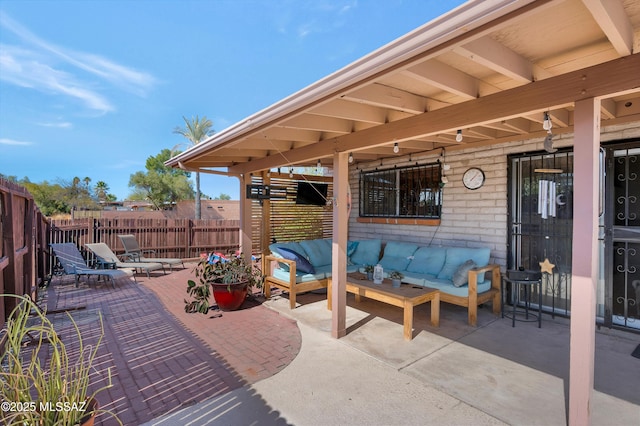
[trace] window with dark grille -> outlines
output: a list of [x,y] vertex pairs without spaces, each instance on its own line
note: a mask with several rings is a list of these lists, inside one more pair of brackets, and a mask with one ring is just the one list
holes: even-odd
[[361,172],[360,178],[360,209],[359,213],[361,217],[383,217],[440,218],[442,197],[440,184],[441,180],[440,167],[438,163],[425,165]]

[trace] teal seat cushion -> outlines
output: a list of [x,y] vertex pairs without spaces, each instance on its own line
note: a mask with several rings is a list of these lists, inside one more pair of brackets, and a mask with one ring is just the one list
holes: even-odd
[[[449,247],[446,251],[446,257],[444,266],[437,276],[440,279],[446,279],[451,280],[456,270],[464,263],[468,260],[472,260],[478,267],[482,267],[488,265],[490,257],[490,248],[455,248]],[[479,284],[484,282],[484,274],[481,274],[478,278],[478,282]]]
[[413,255],[413,258],[406,269],[409,272],[413,272],[423,274],[430,274],[437,276],[441,270],[445,262],[446,256],[446,248],[442,247],[419,247]]
[[[300,273],[296,274],[296,283],[307,282],[311,281],[320,280],[326,278],[325,274],[316,272],[315,274],[304,274]],[[279,268],[275,268],[273,272],[273,277],[286,282],[289,282],[289,276],[290,272]]]
[[[468,285],[464,285],[460,287],[454,286],[451,280],[440,279],[436,278],[432,278],[430,279],[425,279],[423,285],[427,287],[434,288],[439,290],[443,293],[446,293],[455,296],[468,297]],[[480,294],[490,290],[491,286],[491,281],[487,281],[482,284],[478,284],[477,293]]]
[[385,247],[383,257],[379,263],[387,272],[396,271],[405,271],[411,260],[411,256],[414,254],[418,247],[416,244],[396,242],[388,242]]
[[300,243],[307,255],[309,260],[314,267],[318,267],[332,264],[332,248],[330,240],[322,239],[316,239],[314,240],[305,240],[300,242]]
[[381,244],[381,239],[374,239],[372,240],[360,240],[352,256],[351,255],[351,260],[354,265],[373,265],[377,264],[380,258]]

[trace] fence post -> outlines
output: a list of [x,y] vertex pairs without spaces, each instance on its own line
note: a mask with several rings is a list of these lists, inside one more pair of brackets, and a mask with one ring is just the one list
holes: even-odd
[[187,258],[193,257],[191,255],[190,249],[193,239],[193,229],[194,225],[192,219],[188,218],[187,221],[186,229],[185,229],[187,236],[186,234],[185,245],[186,243],[185,249],[185,253]]

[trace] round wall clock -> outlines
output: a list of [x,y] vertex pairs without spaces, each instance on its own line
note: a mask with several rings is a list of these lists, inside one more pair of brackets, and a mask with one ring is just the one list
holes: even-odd
[[484,172],[480,168],[472,167],[467,170],[463,175],[462,181],[466,188],[473,190],[480,188],[484,184],[485,178]]

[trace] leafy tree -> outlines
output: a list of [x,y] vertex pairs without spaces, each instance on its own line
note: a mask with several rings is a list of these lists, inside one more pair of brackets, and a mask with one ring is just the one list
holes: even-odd
[[146,200],[150,201],[157,210],[164,209],[168,206],[173,206],[177,201],[181,200],[192,199],[194,195],[193,189],[189,180],[190,173],[177,169],[165,167],[163,163],[171,157],[171,151],[167,149],[163,149],[159,154],[148,158],[145,165],[147,172],[138,171],[130,176],[129,186],[133,188],[134,192],[129,197],[129,199]]
[[219,196],[214,198],[216,200],[231,200],[231,196],[227,194],[221,193]]
[[34,198],[34,201],[44,216],[51,216],[62,213],[69,213],[70,209],[67,198],[65,194],[65,188],[58,184],[49,184],[46,180],[39,184],[29,182],[28,179],[20,181],[20,184],[25,187]]
[[[213,134],[213,130],[211,128],[213,125],[212,121],[203,116],[201,120],[196,114],[196,117],[189,120],[183,116],[185,124],[185,128],[176,127],[173,132],[179,134],[189,140],[191,146],[194,146],[201,142]],[[195,219],[201,219],[201,203],[200,180],[200,176],[199,172],[196,172],[195,177],[196,182],[195,205]]]

